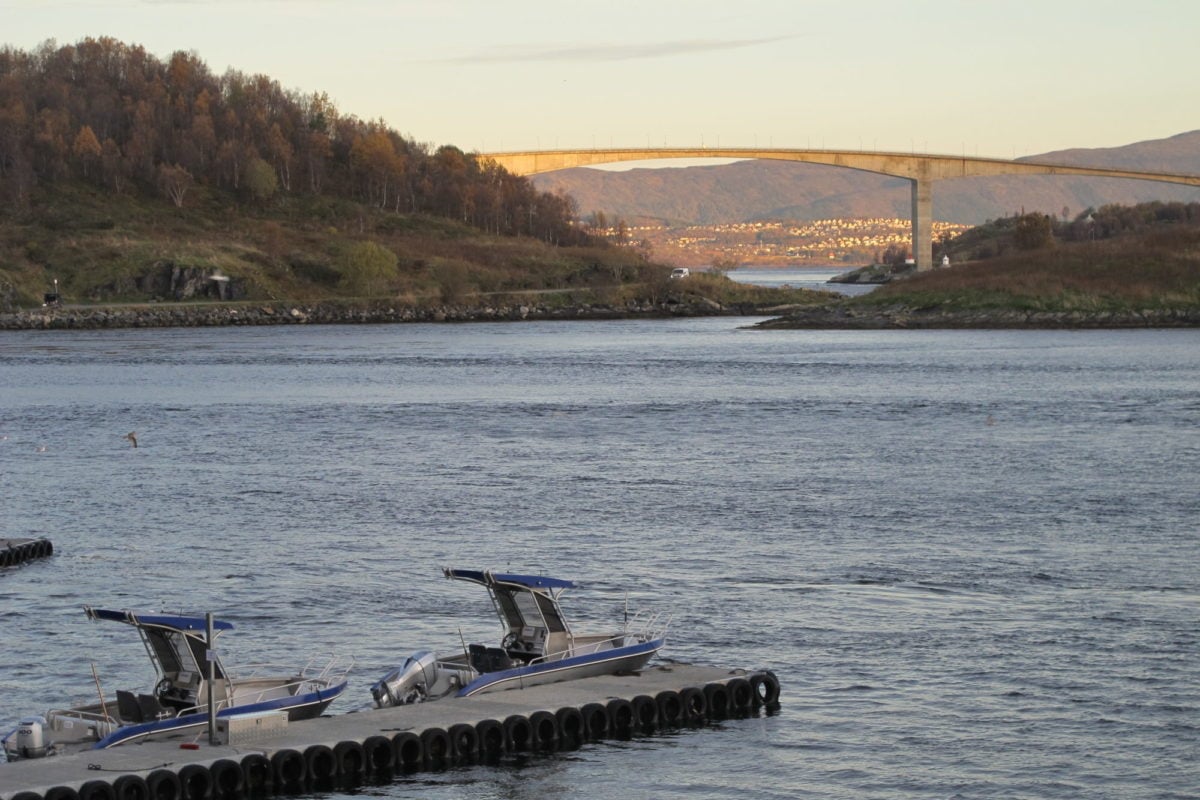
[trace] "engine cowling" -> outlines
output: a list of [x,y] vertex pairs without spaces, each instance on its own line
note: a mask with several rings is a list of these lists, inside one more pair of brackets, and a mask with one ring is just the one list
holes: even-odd
[[429,651],[418,651],[407,658],[403,664],[372,686],[371,692],[376,704],[380,708],[421,702],[426,699],[437,678],[438,670],[435,654]]
[[13,754],[20,758],[40,758],[47,755],[44,733],[46,722],[45,718],[37,716],[21,718],[13,738]]

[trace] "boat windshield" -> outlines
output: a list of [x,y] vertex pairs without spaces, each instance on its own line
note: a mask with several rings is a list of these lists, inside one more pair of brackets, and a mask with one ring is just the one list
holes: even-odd
[[[142,628],[142,632],[163,673],[192,672],[204,676],[205,644],[202,640],[171,630]],[[219,661],[213,660],[213,671],[215,679],[223,677]]]
[[551,598],[536,592],[515,590],[496,586],[493,590],[498,605],[509,629],[518,631],[525,627],[546,628],[550,633],[565,632],[567,629],[557,605]]

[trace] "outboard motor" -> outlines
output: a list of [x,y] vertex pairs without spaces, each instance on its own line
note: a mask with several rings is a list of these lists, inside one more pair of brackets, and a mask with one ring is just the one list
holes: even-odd
[[14,741],[15,747],[13,752],[19,758],[40,758],[48,755],[44,737],[45,717],[32,716],[21,719],[15,732]]
[[435,654],[429,651],[418,651],[406,659],[403,665],[387,675],[370,689],[378,708],[421,702],[428,697],[430,689],[436,681],[438,670]]

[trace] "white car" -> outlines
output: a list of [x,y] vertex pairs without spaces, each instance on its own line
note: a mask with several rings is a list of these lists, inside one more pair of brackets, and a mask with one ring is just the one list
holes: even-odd
[[691,274],[688,268],[674,268],[668,277],[671,279],[682,279],[687,277]]

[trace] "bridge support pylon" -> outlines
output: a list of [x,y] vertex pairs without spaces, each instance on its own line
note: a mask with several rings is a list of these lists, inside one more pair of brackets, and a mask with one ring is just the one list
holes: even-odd
[[932,231],[932,179],[913,178],[911,182],[912,196],[912,252],[918,272],[933,269]]

